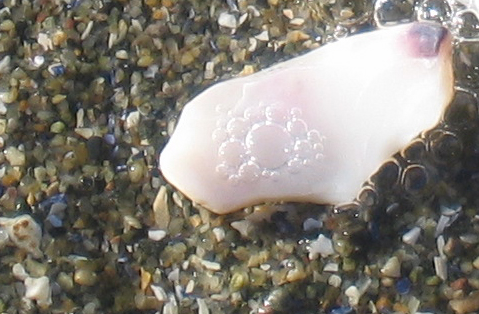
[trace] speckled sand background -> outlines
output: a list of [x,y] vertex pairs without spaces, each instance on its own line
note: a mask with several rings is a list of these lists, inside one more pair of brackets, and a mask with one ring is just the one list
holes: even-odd
[[455,55],[458,84],[464,88],[455,99],[456,105],[437,129],[424,134],[375,177],[375,191],[366,191],[362,200],[366,208],[353,208],[345,214],[332,214],[331,208],[304,204],[264,205],[256,208],[221,217],[195,206],[164,181],[157,167],[158,154],[172,132],[182,107],[191,97],[218,80],[254,72],[299,53],[356,32],[373,29],[373,16],[380,25],[419,18],[446,22],[459,17],[453,30],[464,39],[477,38],[477,20],[472,13],[461,13],[462,5],[433,0],[412,3],[405,0],[378,1],[374,10],[372,1],[194,0],[6,0],[0,1],[0,222],[0,313],[201,313],[410,313],[467,313],[479,310],[479,198],[479,131],[477,103],[479,44],[469,40],[457,45]]

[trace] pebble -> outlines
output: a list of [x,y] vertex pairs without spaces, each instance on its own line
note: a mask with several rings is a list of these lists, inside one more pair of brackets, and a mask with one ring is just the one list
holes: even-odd
[[389,258],[385,265],[381,268],[381,272],[384,276],[396,278],[400,277],[401,273],[401,264],[399,260],[396,256],[392,256],[394,257]]
[[26,290],[25,291],[25,298],[32,300],[36,300],[38,305],[41,307],[49,307],[52,302],[52,293],[49,278],[44,276],[37,278],[27,277],[24,282]]
[[24,151],[12,146],[11,146],[5,149],[5,156],[11,166],[24,166],[26,161],[26,156]]
[[92,286],[96,284],[97,282],[97,275],[95,272],[88,269],[77,269],[74,274],[74,282],[82,286]]
[[462,299],[451,300],[449,301],[449,305],[453,310],[456,314],[464,314],[474,312],[478,310],[479,310],[479,291],[474,291],[466,297]]
[[167,234],[166,231],[162,230],[148,230],[148,238],[151,240],[156,241],[160,241],[165,238],[166,234]]
[[403,242],[407,244],[412,245],[416,244],[417,240],[418,240],[421,233],[421,228],[418,227],[414,227],[404,234],[403,233],[402,240]]
[[235,29],[237,26],[237,21],[235,16],[226,12],[221,12],[218,18],[218,24],[223,27],[231,29]]
[[320,234],[316,240],[310,243],[309,248],[309,259],[312,260],[316,259],[319,255],[324,258],[328,256],[332,255],[335,253],[331,239],[330,239],[326,237],[322,234]]
[[17,247],[27,252],[32,254],[35,258],[39,258],[43,256],[43,253],[40,249],[40,245],[42,237],[42,231],[40,226],[34,220],[30,215],[25,214],[14,218],[10,218],[0,217],[0,227],[6,230],[10,242]]

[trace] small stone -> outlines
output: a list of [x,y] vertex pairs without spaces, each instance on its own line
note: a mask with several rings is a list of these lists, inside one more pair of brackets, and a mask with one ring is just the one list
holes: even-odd
[[309,247],[309,259],[311,260],[315,259],[320,255],[324,258],[335,253],[331,239],[330,239],[326,237],[322,234],[320,234],[316,240],[312,242],[311,243]]
[[474,312],[478,310],[479,310],[479,291],[474,291],[468,296],[466,298],[453,300],[449,301],[449,305],[453,310],[456,314],[464,314]]
[[221,270],[221,265],[218,263],[205,260],[202,260],[201,263],[206,269],[214,271],[218,271]]
[[137,128],[139,124],[140,120],[140,115],[139,111],[134,111],[130,113],[129,113],[126,119],[125,124],[125,129],[128,130],[132,128]]
[[403,233],[402,240],[403,242],[410,245],[414,245],[417,241],[421,233],[421,228],[417,227],[415,227],[413,228],[404,234]]
[[17,279],[23,281],[28,277],[28,274],[22,264],[18,263],[17,263],[12,266],[12,275]]
[[128,57],[128,53],[127,51],[122,49],[123,50],[119,50],[115,52],[115,56],[117,59],[124,60],[128,60],[129,56]]
[[446,258],[439,256],[435,256],[434,259],[434,263],[435,271],[437,276],[444,281],[447,280],[448,275],[447,270],[447,262]]
[[291,20],[292,18],[293,20],[294,16],[293,10],[289,9],[285,9],[282,11],[284,16]]
[[263,31],[257,35],[253,37],[260,41],[267,42],[269,41],[269,35],[267,30],[265,30]]
[[148,230],[148,238],[151,240],[156,241],[160,241],[165,238],[166,234],[166,231],[162,230]]
[[397,278],[400,277],[401,273],[401,265],[399,260],[396,256],[392,256],[380,270],[383,275],[389,277]]
[[348,302],[350,306],[355,307],[359,304],[359,300],[361,296],[359,289],[356,286],[352,285],[346,289],[345,294],[348,298]]
[[79,269],[75,271],[74,276],[74,282],[82,286],[92,286],[96,284],[97,280],[97,276],[95,272],[87,269]]
[[47,307],[52,304],[51,293],[51,289],[50,285],[49,278],[45,276],[38,278],[33,278],[29,277],[25,279],[25,298],[32,300],[36,300],[38,305],[41,307]]
[[158,301],[162,302],[166,302],[168,299],[168,297],[165,291],[161,286],[155,285],[150,285],[150,287]]
[[206,62],[205,67],[204,78],[210,80],[215,78],[214,66],[215,66],[214,62],[213,62],[209,61],[211,62]]
[[54,122],[50,127],[50,132],[57,134],[63,133],[64,132],[66,127],[65,124],[61,121],[56,121],[58,122]]
[[205,299],[201,298],[197,298],[196,301],[197,299],[198,310],[198,314],[209,314],[210,312],[206,303]]
[[219,242],[223,241],[225,237],[225,233],[224,229],[220,227],[216,227],[215,229],[214,227],[212,231],[214,235],[217,242]]
[[0,23],[0,31],[4,32],[8,32],[15,28],[15,25],[13,21],[8,19]]
[[60,103],[67,98],[67,96],[62,94],[58,94],[54,96],[53,95],[51,102],[52,100],[52,104],[58,104]]
[[152,209],[153,209],[155,223],[155,227],[163,230],[167,230],[170,222],[170,216],[168,204],[168,197],[167,190],[165,186],[161,186],[159,191],[153,203]]
[[12,146],[8,147],[5,151],[5,156],[6,158],[9,162],[11,166],[24,166],[26,161],[26,157],[24,151]]
[[32,254],[35,258],[39,258],[44,255],[40,249],[40,244],[42,236],[42,231],[40,227],[34,220],[30,215],[25,214],[14,218],[0,218],[0,227],[4,228],[7,232],[10,240],[15,246],[26,251],[27,252]]
[[226,12],[221,12],[218,19],[218,24],[223,27],[227,28],[234,29],[237,27],[237,21],[235,16]]
[[341,277],[335,274],[332,274],[328,279],[328,284],[334,287],[339,288],[341,285],[342,281]]
[[304,24],[305,20],[302,18],[294,18],[289,21],[289,23],[290,25],[295,26],[302,26]]

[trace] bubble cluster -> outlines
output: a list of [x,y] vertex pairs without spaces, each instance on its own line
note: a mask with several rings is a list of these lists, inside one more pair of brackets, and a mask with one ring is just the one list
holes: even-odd
[[261,105],[251,106],[240,112],[229,110],[221,105],[217,106],[216,111],[219,116],[215,129],[212,134],[212,138],[217,145],[218,164],[216,168],[216,173],[226,180],[233,182],[254,182],[262,178],[275,180],[284,173],[294,174],[304,171],[314,163],[322,162],[323,157],[323,146],[324,136],[314,129],[310,129],[302,117],[301,108],[294,107],[288,110],[276,104],[272,105]]

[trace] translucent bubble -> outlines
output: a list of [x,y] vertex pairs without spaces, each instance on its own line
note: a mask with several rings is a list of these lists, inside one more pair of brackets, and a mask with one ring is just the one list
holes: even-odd
[[279,180],[281,176],[279,171],[271,170],[263,170],[262,172],[262,176],[267,179],[269,179],[276,182],[277,181]]
[[265,121],[265,117],[264,106],[252,106],[247,108],[246,108],[244,112],[244,118],[252,122],[254,122]]
[[250,132],[247,134],[245,143],[253,161],[254,161],[262,168],[267,168],[272,169],[277,168],[286,163],[289,158],[289,153],[293,145],[293,141],[292,138],[285,128],[277,124],[266,123],[264,124],[258,124],[254,125]]
[[231,174],[231,172],[229,168],[225,163],[221,163],[221,164],[217,166],[215,170],[218,175],[223,179],[228,179]]
[[405,169],[402,177],[401,182],[405,191],[409,193],[417,193],[424,189],[427,185],[428,181],[428,175],[426,169],[421,165],[410,165]]
[[312,147],[310,143],[308,141],[304,140],[298,140],[297,142],[296,140],[294,147],[294,151],[297,155],[298,156],[302,158],[307,158],[311,156],[312,152]]
[[301,109],[297,107],[294,107],[290,109],[290,114],[293,118],[297,118],[301,117],[302,113],[302,110]]
[[372,1],[366,0],[337,0],[333,1],[319,1],[319,6],[322,19],[328,20],[343,25],[350,26],[356,24],[360,24],[366,21],[371,14],[373,10],[372,5]]
[[219,103],[221,104],[219,104],[215,107],[215,111],[219,114],[223,114],[228,112],[229,108],[229,106],[225,104]]
[[287,115],[285,111],[278,107],[270,106],[269,106],[265,108],[265,115],[267,119],[267,120],[280,123],[286,120]]
[[401,167],[397,161],[391,159],[383,164],[376,173],[371,176],[371,180],[374,184],[374,187],[378,190],[388,189],[394,187],[398,183],[400,174]]
[[287,165],[288,167],[287,169],[289,173],[296,174],[294,173],[299,173],[303,165],[301,159],[297,158],[292,158],[294,159],[289,160]]
[[250,161],[241,165],[238,171],[238,173],[241,179],[248,182],[252,182],[256,180],[260,175],[261,171],[259,167],[256,163]]
[[293,119],[287,123],[287,128],[290,133],[294,136],[300,136],[304,135],[307,131],[307,125],[303,120],[299,119]]
[[245,119],[243,118],[233,118],[227,123],[226,128],[228,132],[231,137],[240,138],[244,137],[244,136],[247,132],[249,126]]
[[239,165],[244,162],[245,154],[245,148],[242,142],[234,140],[229,141],[225,142],[219,147],[218,154],[221,160],[226,164],[231,167],[235,167]]
[[408,0],[378,0],[375,2],[374,15],[374,19],[377,25],[380,27],[402,23],[412,21],[414,10],[413,4]]
[[227,133],[225,129],[221,128],[218,128],[214,130],[212,134],[212,138],[215,142],[220,143],[224,142],[227,138]]
[[447,2],[443,0],[424,0],[416,2],[416,11],[418,20],[427,21],[433,21],[443,23],[441,22],[449,21],[451,17],[451,8]]
[[455,160],[460,160],[463,150],[463,146],[462,142],[454,133],[447,131],[442,130],[438,130],[430,134],[428,144],[428,148],[436,162],[448,164]]
[[322,137],[318,130],[311,130],[307,132],[307,137],[310,142],[314,144],[315,143],[320,143],[322,141]]

